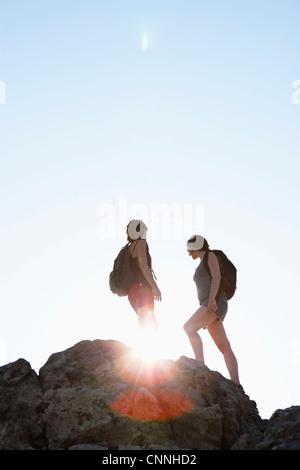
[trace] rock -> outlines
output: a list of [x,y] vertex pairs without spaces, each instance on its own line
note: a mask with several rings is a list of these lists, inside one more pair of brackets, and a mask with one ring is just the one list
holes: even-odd
[[282,448],[299,445],[299,407],[275,413],[268,423],[260,418],[256,405],[245,393],[243,389],[216,372],[212,372],[200,362],[183,356],[176,361],[164,360],[145,362],[131,349],[117,341],[82,341],[67,350],[52,355],[36,375],[24,358],[0,368],[0,449],[58,449],[81,450],[128,450],[249,449]]
[[107,450],[107,447],[104,447],[100,445],[94,444],[77,444],[79,445],[74,445],[69,448],[68,450]]
[[284,410],[278,410],[273,414],[268,422],[264,435],[264,440],[256,446],[256,450],[300,450],[300,406],[293,406]]
[[22,358],[17,361],[4,366],[0,367],[0,449],[18,449],[34,447],[43,447],[46,443],[44,436],[44,426],[42,417],[44,406],[43,396],[37,375],[31,368],[30,364]]

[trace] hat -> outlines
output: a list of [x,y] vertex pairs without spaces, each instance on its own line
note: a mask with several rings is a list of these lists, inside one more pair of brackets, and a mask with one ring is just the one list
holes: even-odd
[[203,248],[205,239],[202,236],[198,235],[194,235],[188,240],[187,245],[187,249],[192,251],[193,250],[200,250]]

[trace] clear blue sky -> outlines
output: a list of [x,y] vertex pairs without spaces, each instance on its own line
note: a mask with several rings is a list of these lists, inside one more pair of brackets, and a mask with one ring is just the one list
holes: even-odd
[[[292,83],[300,78],[300,3],[296,1],[140,1],[16,1],[0,0],[0,80],[6,84],[5,104],[0,104],[1,244],[1,310],[0,357],[2,365],[24,356],[37,371],[52,353],[66,348],[83,339],[114,338],[130,343],[136,322],[126,300],[115,298],[108,288],[108,277],[114,257],[125,242],[121,229],[125,220],[135,214],[138,204],[149,226],[149,242],[154,267],[163,296],[163,302],[157,306],[157,314],[171,356],[193,355],[181,325],[197,308],[196,290],[192,278],[196,266],[184,251],[189,225],[181,221],[182,232],[174,238],[172,220],[169,225],[171,236],[163,236],[163,221],[154,221],[154,207],[188,206],[192,212],[202,206],[202,219],[192,219],[195,231],[206,236],[212,248],[222,248],[238,267],[238,291],[231,303],[224,325],[239,361],[241,381],[247,394],[257,402],[261,415],[268,418],[275,409],[299,404],[300,338],[300,309],[297,299],[300,277],[299,234],[299,140],[300,106],[292,102]],[[222,359],[204,332],[207,366],[227,375]],[[105,220],[113,222],[117,234],[100,234]],[[156,222],[159,236],[153,236]]]

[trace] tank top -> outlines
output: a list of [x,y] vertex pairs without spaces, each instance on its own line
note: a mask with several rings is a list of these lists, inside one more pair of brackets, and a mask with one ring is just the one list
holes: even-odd
[[[130,260],[130,262],[132,270],[135,274],[135,279],[134,284],[139,284],[137,285],[142,286],[151,287],[147,280],[145,278],[141,270],[139,264],[138,259],[136,256],[134,259],[131,255]],[[152,262],[151,257],[149,252],[149,248],[147,242],[146,243],[146,247],[147,265],[150,269],[152,272]]]
[[197,295],[201,305],[205,300],[209,298],[211,287],[212,277],[207,271],[203,263],[203,260],[201,260],[199,265],[196,269],[194,274],[193,279],[195,282],[197,290]]

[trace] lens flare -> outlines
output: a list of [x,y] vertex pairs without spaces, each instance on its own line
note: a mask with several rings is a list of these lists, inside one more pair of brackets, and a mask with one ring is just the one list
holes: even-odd
[[142,51],[147,51],[148,49],[149,44],[148,41],[148,37],[147,32],[144,32],[142,39]]
[[151,332],[143,333],[136,339],[134,347],[130,348],[118,358],[118,368],[121,375],[129,382],[136,385],[143,385],[152,387],[160,385],[171,379],[176,373],[177,365],[174,361],[162,358],[159,349],[159,335],[153,331]]
[[114,411],[133,419],[148,421],[160,421],[177,417],[191,410],[194,406],[192,402],[179,393],[175,391],[167,389],[157,390],[147,390],[146,388],[140,387],[141,388],[134,389],[115,400],[111,405],[111,407]]
[[134,346],[123,351],[118,358],[117,365],[119,373],[128,382],[129,390],[124,393],[113,401],[110,406],[113,411],[129,418],[145,421],[160,421],[177,417],[188,412],[194,407],[194,403],[178,391],[174,389],[176,382],[173,380],[176,376],[178,365],[175,361],[162,358],[163,344],[163,339],[160,335],[159,330],[155,328],[140,328],[134,342]]
[[151,362],[156,360],[162,358],[161,347],[161,339],[159,333],[155,328],[149,327],[150,328],[141,329],[138,336],[135,340],[133,346],[135,350],[135,354],[145,362]]

